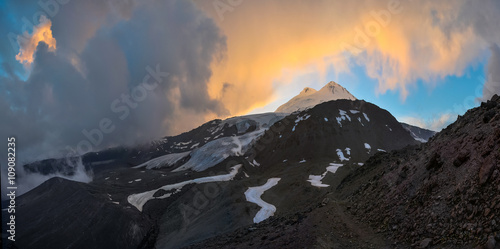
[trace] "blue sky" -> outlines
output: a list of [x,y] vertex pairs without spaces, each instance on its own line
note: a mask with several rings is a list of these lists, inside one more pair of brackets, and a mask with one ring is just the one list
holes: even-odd
[[318,90],[327,82],[332,80],[342,85],[353,94],[356,98],[365,100],[391,112],[398,120],[438,131],[454,121],[458,115],[463,115],[466,110],[478,106],[486,77],[484,68],[487,63],[486,58],[483,62],[479,62],[474,65],[467,67],[462,76],[450,76],[430,82],[417,81],[409,89],[410,93],[405,100],[402,99],[398,90],[377,93],[377,80],[367,76],[365,67],[357,65],[352,66],[349,73],[336,73],[331,67],[324,78],[313,72],[299,76],[293,79],[291,83],[285,85],[275,84],[278,92],[282,93],[277,99],[264,107],[255,109],[250,113],[271,112],[296,95],[305,87],[311,87]]

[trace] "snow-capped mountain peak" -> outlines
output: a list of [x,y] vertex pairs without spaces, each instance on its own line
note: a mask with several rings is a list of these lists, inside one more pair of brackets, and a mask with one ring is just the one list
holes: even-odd
[[280,106],[275,112],[282,113],[291,113],[296,111],[300,111],[311,108],[321,103],[333,100],[343,99],[356,100],[356,98],[348,91],[345,88],[333,81],[331,81],[323,87],[318,91],[314,89],[307,87],[302,90],[299,95],[296,96],[286,103]]
[[299,95],[309,95],[317,92],[318,91],[312,88],[307,87],[305,88],[301,91]]

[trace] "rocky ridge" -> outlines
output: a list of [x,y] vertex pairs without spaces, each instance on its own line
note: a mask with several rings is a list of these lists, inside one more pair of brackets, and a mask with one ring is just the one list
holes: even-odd
[[410,244],[416,247],[424,248],[433,246],[451,248],[468,248],[477,246],[487,248],[499,248],[500,230],[500,97],[496,95],[491,100],[481,104],[481,106],[468,111],[455,122],[433,137],[428,143],[388,153],[380,153],[369,159],[364,166],[351,173],[338,188],[349,202],[350,213],[368,224],[398,243]]

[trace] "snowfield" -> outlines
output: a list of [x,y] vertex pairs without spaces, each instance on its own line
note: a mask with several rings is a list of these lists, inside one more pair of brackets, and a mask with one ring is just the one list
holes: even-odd
[[[212,176],[199,178],[178,183],[174,184],[166,185],[157,189],[151,190],[146,192],[129,195],[127,199],[130,204],[134,206],[140,211],[142,212],[143,207],[149,200],[154,199],[164,199],[169,197],[173,194],[178,193],[185,185],[192,184],[197,184],[213,182],[230,181],[235,177],[242,165],[240,164],[232,167],[230,173],[223,175]],[[159,190],[163,190],[169,192],[161,196],[155,197],[154,198],[154,194]]]
[[244,154],[251,146],[252,142],[256,141],[271,125],[285,117],[288,114],[272,113],[265,113],[263,114],[258,114],[232,118],[222,121],[219,127],[222,127],[227,124],[236,126],[239,132],[244,132],[252,125],[257,126],[256,130],[242,135],[230,137],[224,137],[211,141],[200,147],[193,150],[190,154],[190,159],[183,165],[172,171],[177,172],[185,170],[203,171],[218,164],[230,156],[239,156]]
[[261,199],[262,194],[267,190],[268,190],[277,184],[282,178],[269,178],[265,185],[254,187],[249,187],[245,194],[247,201],[254,203],[260,206],[261,208],[257,213],[253,219],[254,223],[258,223],[274,215],[276,208],[275,206],[266,202]]
[[177,172],[185,170],[192,170],[200,172],[216,165],[230,156],[234,156],[243,155],[250,147],[251,143],[265,132],[265,129],[261,129],[256,131],[239,136],[221,138],[209,142],[203,146],[195,150],[190,154],[191,158],[183,165],[172,171]]
[[132,168],[139,168],[146,167],[146,169],[156,169],[161,168],[166,166],[166,167],[174,165],[177,162],[187,156],[191,153],[191,151],[187,151],[187,152],[169,154],[152,159],[146,162]]

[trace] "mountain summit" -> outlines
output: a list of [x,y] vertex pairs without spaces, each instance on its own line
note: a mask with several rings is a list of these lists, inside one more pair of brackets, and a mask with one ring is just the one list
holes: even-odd
[[311,108],[321,103],[334,100],[343,99],[356,100],[356,98],[348,91],[345,88],[333,81],[331,81],[318,91],[314,89],[307,87],[302,90],[299,95],[296,96],[290,100],[286,103],[280,106],[275,112],[282,113],[291,113],[296,111],[300,111]]

